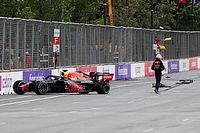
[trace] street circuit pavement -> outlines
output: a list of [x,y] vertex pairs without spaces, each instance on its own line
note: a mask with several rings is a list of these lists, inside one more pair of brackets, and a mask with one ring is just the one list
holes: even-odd
[[[171,89],[167,88],[160,88],[160,94],[155,94],[152,88],[152,85],[155,81],[154,77],[148,77],[135,79],[128,81],[111,81],[111,92],[107,95],[99,95],[95,92],[85,95],[74,94],[70,93],[66,94],[59,94],[37,95],[33,93],[27,93],[24,95],[6,95],[0,96],[0,132],[3,133],[200,133],[200,71],[191,71],[186,72],[163,75],[162,83],[166,85],[173,85],[181,79],[192,79],[195,81],[191,84],[181,85]],[[168,76],[169,78],[164,78]]]

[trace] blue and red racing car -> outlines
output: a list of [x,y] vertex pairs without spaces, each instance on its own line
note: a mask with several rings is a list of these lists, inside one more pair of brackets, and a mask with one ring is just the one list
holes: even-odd
[[14,92],[17,94],[22,95],[27,92],[34,92],[39,95],[43,95],[47,93],[74,93],[74,92],[82,94],[89,94],[87,93],[96,91],[99,94],[108,94],[110,90],[110,88],[109,81],[113,79],[113,74],[108,73],[92,72],[88,74],[81,72],[75,71],[77,72],[67,72],[67,77],[64,71],[61,76],[50,75],[41,80],[33,80],[27,83],[26,84],[23,80],[19,80],[14,83],[13,88]]

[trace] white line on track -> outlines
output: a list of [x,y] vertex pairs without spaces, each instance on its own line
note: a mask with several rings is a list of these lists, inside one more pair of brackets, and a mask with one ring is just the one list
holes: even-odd
[[189,120],[190,119],[184,119],[181,121],[185,122]]
[[144,130],[144,132],[149,132],[155,129],[153,128],[149,128],[151,129]]
[[89,109],[84,109],[87,110],[101,110],[101,108],[87,108]]
[[40,111],[42,109],[40,108],[33,108],[32,111]]
[[1,121],[0,126],[6,125],[6,122],[2,122]]
[[57,96],[53,96],[49,97],[41,98],[36,99],[28,100],[21,101],[8,103],[2,104],[0,104],[0,107],[5,106],[12,105],[25,103],[30,102],[40,101],[45,100],[52,99],[60,97],[64,97],[64,95],[59,95]]
[[0,99],[0,103],[2,101],[6,101],[15,99],[19,99],[27,97],[31,97],[29,96],[18,96],[20,97],[16,97],[10,98]]

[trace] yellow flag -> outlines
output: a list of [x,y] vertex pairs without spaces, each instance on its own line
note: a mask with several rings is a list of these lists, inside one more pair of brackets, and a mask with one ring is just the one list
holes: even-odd
[[169,38],[165,38],[164,41],[168,41],[173,39],[171,38],[170,36]]
[[166,47],[163,45],[159,45],[160,49],[162,49],[166,50]]

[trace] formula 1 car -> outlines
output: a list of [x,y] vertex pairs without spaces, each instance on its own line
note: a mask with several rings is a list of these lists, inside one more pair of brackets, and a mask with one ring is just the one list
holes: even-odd
[[33,80],[27,83],[26,83],[22,80],[20,80],[16,81],[13,85],[13,89],[16,94],[22,95],[26,92],[34,92],[39,95],[43,95],[47,93],[71,93],[76,92],[82,94],[87,94],[90,92],[96,91],[99,94],[108,94],[110,90],[110,88],[109,81],[112,80],[113,76],[114,75],[109,73],[91,72],[90,72],[89,76],[88,74],[81,72],[74,72],[76,76],[82,74],[84,78],[80,79],[72,79],[61,76],[50,75],[41,80]]

